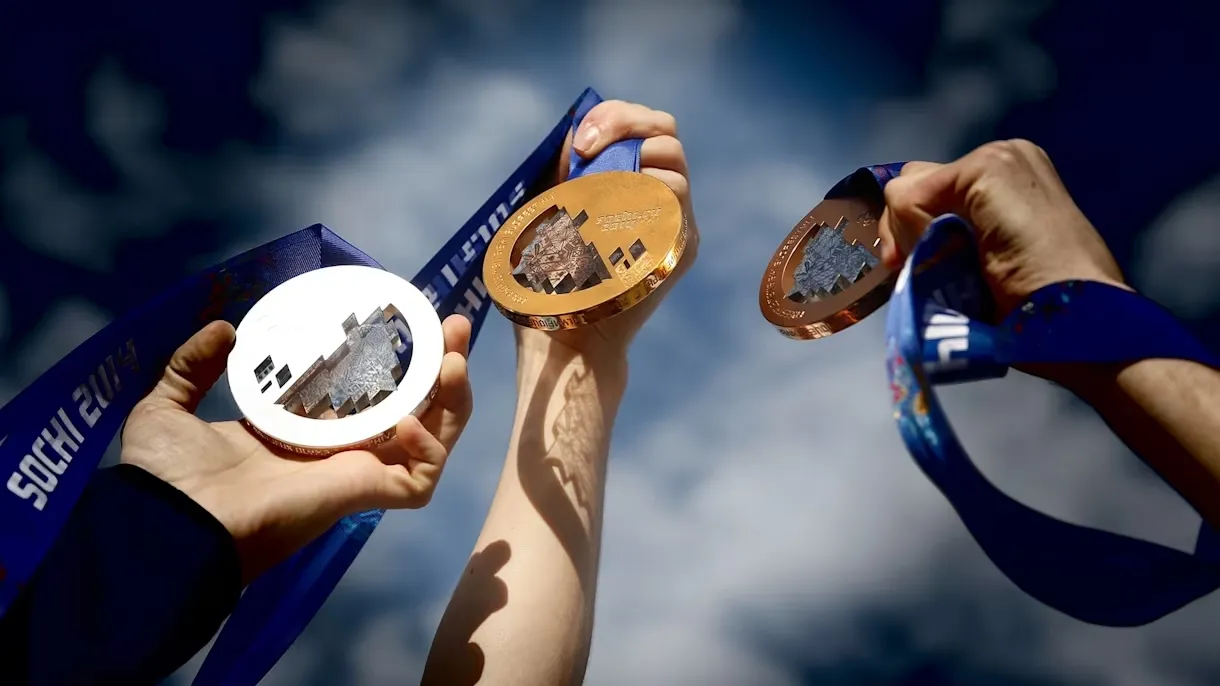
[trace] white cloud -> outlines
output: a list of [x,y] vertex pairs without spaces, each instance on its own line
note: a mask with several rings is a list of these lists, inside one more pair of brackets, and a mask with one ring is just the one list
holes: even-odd
[[154,93],[149,88],[130,81],[116,65],[107,63],[95,71],[86,91],[87,129],[113,167],[118,189],[112,193],[98,193],[81,187],[46,155],[26,142],[22,124],[9,125],[14,133],[2,148],[10,165],[0,182],[0,196],[11,214],[13,231],[26,245],[74,264],[104,271],[112,269],[115,248],[125,239],[158,235],[167,231],[173,221],[198,204],[198,188],[189,189],[191,166],[164,149],[160,141],[163,113]]
[[324,136],[358,132],[371,125],[380,126],[402,113],[385,94],[398,90],[404,71],[422,58],[422,48],[429,44],[428,35],[433,30],[428,13],[416,11],[406,4],[384,0],[361,0],[329,3],[321,7],[317,15],[304,18],[284,18],[274,23],[269,33],[267,63],[253,93],[289,133],[300,136]]
[[356,640],[357,649],[352,659],[357,671],[352,682],[374,686],[399,686],[405,682],[414,682],[418,680],[415,676],[422,673],[427,650],[422,651],[405,638],[411,634],[409,619],[401,614],[385,614],[367,626]]
[[[1054,65],[1049,58],[1027,35],[1031,23],[1045,12],[1049,3],[1044,0],[1013,2],[1005,0],[946,0],[943,9],[943,21],[938,49],[929,66],[929,83],[926,91],[912,98],[883,103],[874,115],[876,124],[871,153],[874,159],[893,159],[946,161],[962,153],[981,127],[989,128],[1012,106],[1047,95],[1055,85]],[[968,48],[972,55],[983,54],[966,64],[953,51]]]
[[6,156],[11,161],[0,188],[15,235],[34,249],[47,252],[75,264],[100,268],[108,266],[107,255],[111,242],[104,232],[90,230],[98,210],[45,155],[29,148],[22,137],[11,140],[5,148]]
[[604,97],[630,99],[663,109],[676,107],[692,93],[707,94],[715,90],[719,75],[713,67],[724,59],[723,44],[741,26],[743,7],[737,0],[704,0],[698,3],[676,2],[656,2],[652,0],[595,0],[587,4],[582,21],[585,68]]
[[[409,277],[450,237],[552,128],[568,103],[552,98],[519,74],[481,71],[443,65],[429,72],[426,84],[409,97],[387,98],[401,106],[403,123],[377,132],[335,158],[305,163],[282,156],[248,169],[244,184],[254,189],[278,228],[322,222],[390,268]],[[254,243],[274,237],[282,228],[248,240]]]
[[[889,414],[879,316],[843,335],[805,346],[780,338],[756,312],[757,279],[776,242],[838,176],[842,150],[814,165],[786,146],[782,131],[742,123],[777,119],[768,102],[743,104],[708,75],[740,15],[735,3],[643,5],[595,2],[584,14],[585,61],[601,93],[665,107],[699,128],[683,137],[694,161],[695,200],[705,238],[700,265],[640,337],[632,361],[638,372],[627,402],[667,409],[651,420],[620,427],[612,461],[598,619],[587,683],[799,683],[786,660],[739,630],[744,617],[759,634],[798,647],[830,664],[871,648],[855,616],[862,608],[892,607],[924,623],[922,598],[949,578],[962,604],[1032,623],[1040,637],[1034,654],[969,647],[979,631],[1003,636],[1005,621],[990,629],[973,620],[937,621],[918,646],[929,651],[958,651],[986,670],[1071,674],[1118,683],[1175,683],[1148,654],[1202,616],[1202,602],[1149,629],[1122,632],[1083,626],[1036,604],[1001,577],[975,546],[947,504],[905,455]],[[521,72],[469,72],[438,69],[413,96],[420,103],[452,102],[453,109],[415,108],[416,115],[303,184],[283,183],[284,189],[308,188],[310,212],[336,217],[335,229],[397,266],[438,243],[528,149],[571,95],[531,86],[546,78]],[[1068,410],[1062,393],[1036,380],[1018,378],[946,392],[947,404],[963,439],[988,475],[1020,499],[1055,515],[1188,548],[1197,518],[1160,482],[1115,460],[1122,449],[1099,421]],[[427,510],[389,516],[341,587],[394,596],[409,588],[430,588],[418,625],[430,636],[486,509],[507,435],[512,361],[506,325],[491,322],[474,360],[477,406],[473,428],[455,454],[438,497]],[[994,59],[981,69],[941,65],[924,100],[895,104],[878,132],[878,160],[908,150],[933,159],[949,156],[965,143],[959,132],[984,127],[1018,99],[1041,96],[1049,86],[1044,57],[1023,40],[1025,13],[981,12],[978,4],[954,3],[947,16],[946,41],[987,41]],[[383,673],[411,681],[428,641],[405,648],[391,634],[408,628],[385,616],[367,625],[357,650],[367,664],[349,683],[378,683]],[[661,370],[680,345],[683,355],[718,362],[698,383],[667,377]],[[321,631],[312,626],[275,671],[299,673]],[[469,113],[469,95],[500,85],[493,102],[519,102],[494,116]],[[712,293],[722,321],[697,321],[687,313]],[[410,228],[409,251],[385,240],[394,225]],[[1121,660],[1106,657],[1116,640],[1128,646]],[[446,192],[445,178],[478,190]],[[528,112],[506,127],[503,112]],[[405,559],[423,576],[402,573]],[[725,336],[704,336],[710,325]]]
[[1144,293],[1183,316],[1202,317],[1214,312],[1219,304],[1216,295],[1220,290],[1220,231],[1215,230],[1216,218],[1220,212],[1220,178],[1215,178],[1173,202],[1152,225],[1148,232],[1141,236],[1136,247],[1137,261],[1132,272],[1133,281]]
[[14,380],[21,388],[27,385],[69,353],[78,345],[109,322],[108,316],[86,301],[73,299],[59,302],[46,316],[40,325],[26,340],[23,346],[16,351],[13,367],[18,373]]
[[[745,612],[769,635],[814,623],[828,633],[852,628],[851,609],[903,603],[952,577],[969,602],[1033,618],[1046,637],[1048,652],[1021,657],[1054,670],[1063,645],[1090,644],[1093,675],[1118,678],[1121,665],[1103,660],[1106,637],[1124,632],[1081,626],[1034,603],[998,577],[944,501],[905,455],[890,415],[883,368],[882,324],[878,316],[833,339],[802,346],[761,330],[733,342],[722,355],[738,361],[638,438],[617,444],[612,465],[597,638],[589,673],[590,683],[682,682],[733,640]],[[1036,380],[1023,377],[946,393],[951,416],[985,472],[1010,493],[1050,514],[1187,548],[1198,520],[1162,483],[1121,467],[1119,446],[1100,423],[1065,412],[1061,393]],[[1196,609],[1142,632],[1140,644],[1198,621]],[[964,653],[970,625],[941,640]],[[820,635],[802,638],[808,649],[833,662],[835,649],[819,649]],[[652,658],[641,664],[639,650]],[[992,668],[1011,666],[998,659]]]
[[[652,425],[620,434],[613,458],[595,641],[588,683],[791,683],[784,660],[751,643],[739,630],[744,615],[762,635],[790,635],[790,643],[830,664],[871,646],[854,632],[853,612],[880,606],[913,607],[910,622],[922,626],[926,610],[913,600],[948,582],[963,604],[1012,615],[1034,626],[1043,650],[1019,654],[971,648],[979,623],[954,623],[920,644],[931,652],[954,651],[991,670],[1096,678],[1108,683],[1194,683],[1151,658],[1158,646],[1177,639],[1199,646],[1194,629],[1216,599],[1200,602],[1149,628],[1127,631],[1085,626],[1039,605],[1011,585],[980,552],[944,500],[906,456],[891,419],[884,379],[881,314],[843,335],[813,344],[794,344],[769,331],[756,312],[757,278],[775,243],[831,183],[824,165],[793,157],[780,132],[750,124],[770,117],[765,102],[721,125],[718,135],[749,126],[753,154],[736,147],[692,170],[697,210],[708,238],[685,298],[688,307],[705,287],[733,285],[717,308],[732,324],[722,340],[703,335],[709,322],[666,321],[662,339],[652,324],[640,338],[652,361],[674,352],[725,361],[696,388],[675,377],[668,382],[681,390],[660,398],[635,395],[628,400],[673,408]],[[1189,550],[1199,519],[1168,487],[1135,463],[1099,420],[1070,406],[1067,395],[1035,379],[1021,377],[942,392],[960,435],[989,477],[1014,496],[1052,515]],[[920,98],[883,105],[871,134],[875,159],[950,158],[1015,103],[1047,94],[1054,81],[1049,61],[1024,35],[1042,6],[962,1],[947,4],[943,48],[981,42],[992,59],[966,66],[943,57],[934,68],[929,91]],[[663,68],[655,79],[643,68],[628,73],[622,84],[640,92],[686,91]],[[655,45],[633,44],[631,64],[664,64],[671,53],[660,39]],[[718,119],[711,103],[732,93],[710,92],[691,104],[701,120]],[[723,142],[686,136],[688,150],[704,151]],[[1130,647],[1121,660],[1107,657],[1118,640]],[[601,27],[606,5],[589,13]],[[704,26],[692,11],[693,31]]]
[[[411,275],[539,141],[587,79],[606,96],[638,100],[676,113],[691,157],[695,203],[705,238],[699,264],[635,344],[629,404],[653,410],[619,426],[612,460],[597,624],[588,684],[800,683],[783,647],[816,664],[865,658],[886,663],[860,614],[882,610],[918,628],[913,650],[961,655],[981,670],[1037,673],[1120,684],[1190,685],[1189,671],[1174,666],[1208,652],[1216,600],[1202,601],[1149,628],[1120,631],[1084,626],[1038,605],[1005,581],[974,545],[950,508],[905,454],[891,418],[883,364],[882,314],[828,341],[800,344],[777,336],[757,313],[757,279],[776,244],[854,159],[815,111],[802,113],[817,153],[795,148],[780,127],[787,101],[738,98],[734,79],[715,78],[723,68],[748,81],[757,65],[728,62],[726,47],[745,19],[741,2],[594,2],[581,12],[537,66],[478,63],[449,43],[436,16],[373,0],[330,4],[308,19],[285,20],[270,32],[269,62],[255,86],[256,97],[287,130],[284,149],[229,151],[197,174],[212,177],[203,197],[268,218],[230,252],[320,220],[403,275]],[[511,423],[513,354],[508,325],[493,313],[472,360],[476,413],[429,508],[389,514],[327,606],[266,680],[294,684],[327,676],[355,685],[412,682],[421,669],[431,635],[487,509]],[[1028,377],[946,390],[946,402],[960,437],[999,486],[1033,506],[1075,521],[1188,548],[1195,517],[1162,483],[1137,468],[1101,423],[1067,403],[1062,393]],[[1014,103],[1046,94],[1055,78],[1047,60],[1024,35],[1041,4],[956,0],[946,3],[942,48],[926,94],[879,107],[868,153],[874,159],[950,157]],[[74,260],[107,253],[86,229],[94,217],[130,219],[137,233],[186,207],[182,180],[150,146],[159,122],[156,101],[110,72],[97,81],[94,127],[140,198],[165,191],[164,202],[144,214],[81,194],[35,157],[25,156],[4,181],[5,196],[31,199],[16,207],[25,237]],[[19,351],[18,369],[39,372],[102,323],[103,315],[70,303]],[[1204,283],[1208,263],[1181,227],[1153,246],[1149,284],[1183,263]],[[494,25],[473,0],[451,0],[447,7],[484,32]],[[983,45],[985,58],[968,66],[951,61],[952,50],[964,44]],[[672,372],[674,357],[708,361],[694,382]],[[505,22],[525,15],[527,2],[497,8]],[[1014,624],[1028,629],[1019,650],[1010,649]],[[1204,296],[1178,289],[1183,308]],[[930,605],[947,595],[958,614]],[[177,675],[184,681],[202,662],[198,657]]]

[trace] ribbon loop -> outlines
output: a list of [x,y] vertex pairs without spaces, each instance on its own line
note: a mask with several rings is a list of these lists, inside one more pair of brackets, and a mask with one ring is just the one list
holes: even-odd
[[[638,172],[640,168],[640,153],[643,141],[639,139],[626,139],[610,144],[591,160],[585,160],[573,150],[570,155],[568,180],[606,171],[627,171]],[[603,100],[591,87],[583,93],[574,110],[571,130],[573,137],[586,115]]]
[[1220,587],[1220,537],[1204,523],[1193,555],[1146,541],[1064,522],[1029,508],[1001,492],[980,473],[958,441],[932,386],[999,376],[1012,365],[1036,363],[1110,364],[1156,358],[1189,359],[1216,368],[1218,361],[1160,306],[1127,290],[1094,282],[1078,281],[1053,284],[1039,290],[997,326],[987,324],[994,309],[981,274],[972,229],[959,216],[947,215],[936,218],[913,249],[898,279],[887,320],[887,363],[899,431],[912,457],[952,505],[969,531],[997,567],[1022,590],[1053,608],[1088,623],[1111,626],[1140,626],[1166,615]]
[[[376,261],[319,224],[265,244],[186,279],[118,319],[84,342],[0,410],[0,459],[8,492],[0,497],[0,613],[6,611],[52,545],[110,441],[136,403],[154,385],[175,349],[209,321],[222,318],[236,325],[260,297],[292,277],[323,267],[347,265],[382,267]],[[195,680],[195,684],[257,684],[293,642],[332,591],[385,513],[375,510],[346,517],[319,538],[251,584],[221,632]],[[552,182],[554,165],[572,123],[601,99],[589,88],[518,168],[411,281],[428,297],[442,318],[457,312],[472,320],[472,347],[491,306],[480,276],[487,246],[499,226],[533,193]],[[577,174],[630,167],[633,153],[638,170],[638,143],[612,145]]]
[[[257,684],[293,643],[332,592],[384,515],[384,510],[374,510],[346,517],[324,534],[283,563],[262,575],[248,588],[240,604],[229,619],[195,679],[194,686]],[[472,321],[471,348],[491,307],[487,290],[481,280],[482,263],[493,234],[530,195],[551,181],[551,164],[558,158],[563,142],[576,114],[601,100],[591,88],[586,90],[534,151],[411,281],[431,300],[441,318],[460,313]]]

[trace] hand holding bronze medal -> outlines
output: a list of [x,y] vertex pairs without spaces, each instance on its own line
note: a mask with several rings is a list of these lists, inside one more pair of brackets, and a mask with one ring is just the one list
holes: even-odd
[[778,248],[766,269],[760,286],[759,301],[763,316],[785,336],[796,339],[817,339],[844,330],[881,308],[890,298],[898,275],[882,265],[878,224],[885,203],[880,191],[868,170],[861,170],[835,189],[795,226]]
[[[541,194],[512,215],[493,237],[485,262],[483,280],[495,305],[508,319],[522,326],[547,331],[565,330],[591,325],[632,308],[656,290],[673,274],[687,247],[689,235],[687,219],[678,198],[665,182],[639,171],[640,140],[615,142],[581,169],[576,164],[569,180]],[[573,129],[579,126],[582,114],[574,116]]]

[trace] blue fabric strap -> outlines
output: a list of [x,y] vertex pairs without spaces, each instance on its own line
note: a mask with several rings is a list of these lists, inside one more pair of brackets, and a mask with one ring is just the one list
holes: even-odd
[[[90,338],[0,409],[0,459],[8,490],[0,499],[0,613],[4,613],[33,574],[65,522],[110,441],[136,402],[156,383],[174,350],[207,322],[222,318],[236,325],[258,298],[288,279],[311,270],[335,265],[381,265],[319,224],[267,244],[190,277],[123,316]],[[267,573],[249,587],[221,633],[194,683],[198,684],[256,684],[290,646],[333,589],[381,519],[383,511],[370,511],[347,517],[301,551]],[[411,281],[426,294],[442,317],[459,312],[472,320],[472,346],[490,307],[480,276],[486,247],[497,229],[528,196],[550,182],[556,159],[574,119],[601,99],[588,88],[531,155]]]
[[[255,684],[268,672],[296,639],[329,596],[380,521],[385,511],[375,510],[350,516],[278,567],[262,575],[247,590],[239,606],[227,622],[195,679],[195,686]],[[574,129],[578,119],[602,99],[593,89],[586,89],[538,148],[412,280],[433,302],[442,317],[452,313],[461,313],[472,319],[472,347],[489,308],[487,291],[480,278],[486,248],[496,230],[539,186],[551,182],[553,167],[568,132]]]
[[[1033,510],[1002,493],[981,474],[958,441],[932,387],[936,385],[1002,377],[1012,365],[1036,363],[1120,363],[1152,358],[1191,360],[1216,368],[1219,362],[1163,308],[1132,292],[1094,282],[1078,281],[1053,284],[1039,290],[996,326],[995,306],[981,274],[973,231],[959,216],[947,215],[937,218],[915,246],[900,275],[887,317],[887,365],[899,431],[911,455],[948,500],[990,559],[1021,589],[1049,606],[1088,623],[1111,626],[1134,626],[1151,622],[1220,587],[1219,536],[1204,523],[1193,554],[1122,535],[1067,523]],[[842,193],[867,175],[876,181],[871,193],[879,192],[901,165],[887,165],[860,171],[835,187]]]
[[[610,144],[591,160],[585,160],[573,151],[569,160],[569,180],[605,171],[627,171],[638,172],[640,168],[640,153],[643,139],[627,139]],[[573,136],[590,110],[602,100],[593,93],[593,97],[582,97],[574,111],[572,129]]]
[[236,323],[259,296],[295,275],[320,267],[343,264],[379,265],[319,224],[277,240],[190,277],[96,333],[0,409],[0,460],[8,489],[0,498],[0,610],[6,611],[19,591],[35,572],[80,495],[104,451],[134,405],[155,384],[174,350],[208,321],[223,319]]

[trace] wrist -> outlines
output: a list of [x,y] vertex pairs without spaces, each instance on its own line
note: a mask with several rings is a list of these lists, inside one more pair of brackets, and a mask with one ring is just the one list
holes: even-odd
[[582,340],[578,346],[566,340],[564,334],[572,332],[560,332],[553,334],[535,331],[518,331],[518,388],[523,391],[536,385],[545,376],[557,377],[570,368],[578,369],[581,373],[590,375],[601,389],[620,395],[624,392],[628,378],[627,346],[602,339],[594,341]]

